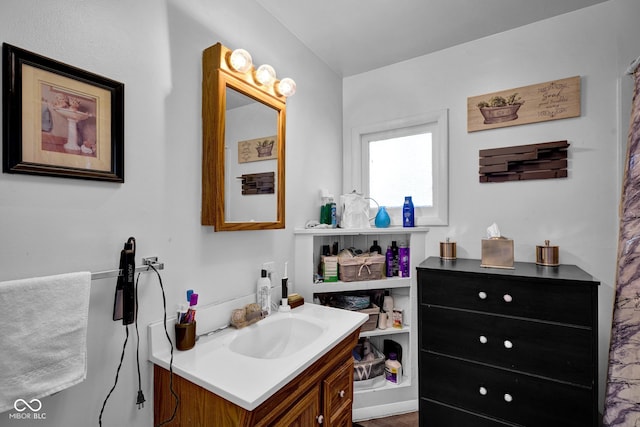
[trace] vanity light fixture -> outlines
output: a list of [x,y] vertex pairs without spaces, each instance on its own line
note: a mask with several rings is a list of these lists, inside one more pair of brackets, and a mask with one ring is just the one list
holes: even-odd
[[289,97],[295,94],[296,90],[296,85],[294,80],[290,78],[285,78],[276,82],[275,88],[278,93],[285,97]]
[[271,66],[267,64],[260,65],[257,69],[254,69],[252,58],[249,52],[243,49],[235,49],[226,55],[226,60],[227,64],[230,69],[239,73],[245,74],[253,70],[251,78],[258,84],[265,87],[270,88],[278,95],[288,97],[294,95],[296,91],[296,85],[293,79],[289,78],[285,78],[277,81],[275,69]]
[[251,56],[247,50],[241,49],[235,49],[231,54],[228,59],[229,66],[236,71],[241,73],[245,73],[252,69],[253,64]]
[[273,67],[267,64],[263,64],[256,69],[255,76],[255,80],[260,84],[264,86],[270,86],[275,82],[276,78],[276,73]]

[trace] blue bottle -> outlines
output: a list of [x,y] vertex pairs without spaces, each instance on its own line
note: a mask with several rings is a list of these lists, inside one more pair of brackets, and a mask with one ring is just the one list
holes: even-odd
[[390,217],[384,206],[380,206],[375,218],[375,226],[378,228],[385,228],[389,227],[390,223]]
[[415,227],[414,220],[414,207],[411,196],[405,196],[403,207],[403,227]]

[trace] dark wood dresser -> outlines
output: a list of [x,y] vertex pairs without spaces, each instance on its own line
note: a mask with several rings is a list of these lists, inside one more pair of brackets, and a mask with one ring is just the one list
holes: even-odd
[[516,426],[539,427],[596,427],[598,423],[597,396],[597,294],[599,282],[576,266],[543,267],[532,263],[515,263],[514,269],[480,268],[480,260],[462,259],[444,261],[437,257],[430,257],[418,266],[418,300],[420,427],[493,427]]

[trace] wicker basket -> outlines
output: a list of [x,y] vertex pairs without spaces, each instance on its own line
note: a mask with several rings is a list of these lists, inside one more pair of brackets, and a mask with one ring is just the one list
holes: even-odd
[[378,280],[383,278],[383,274],[385,262],[385,256],[375,254],[377,255],[355,256],[338,256],[339,277],[341,281],[346,282],[369,280]]
[[376,330],[380,311],[380,308],[374,304],[369,308],[358,310],[359,313],[369,314],[369,318],[361,327],[361,332]]

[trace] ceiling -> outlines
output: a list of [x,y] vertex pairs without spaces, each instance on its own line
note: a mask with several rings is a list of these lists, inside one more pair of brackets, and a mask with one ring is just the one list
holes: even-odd
[[346,77],[430,53],[586,7],[608,0],[320,0],[255,0],[339,75]]

